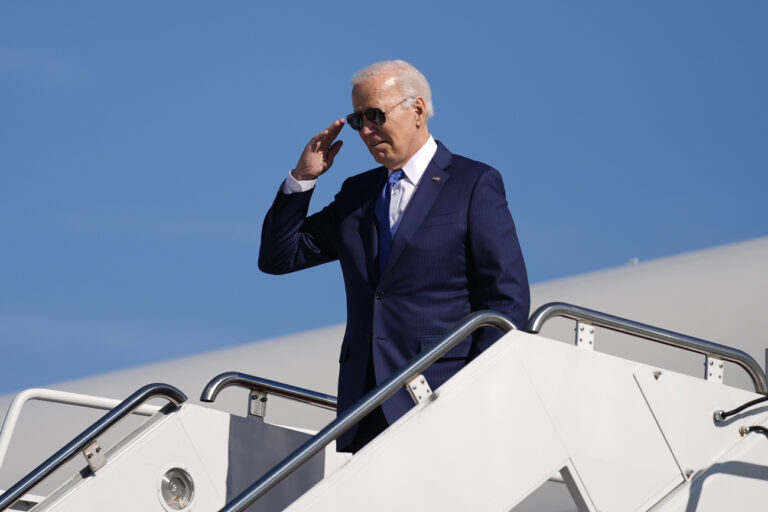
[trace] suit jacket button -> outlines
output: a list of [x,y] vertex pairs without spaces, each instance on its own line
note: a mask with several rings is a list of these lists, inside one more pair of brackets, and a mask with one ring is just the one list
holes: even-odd
[[375,293],[375,298],[378,300],[382,299],[384,297],[384,293],[380,291]]

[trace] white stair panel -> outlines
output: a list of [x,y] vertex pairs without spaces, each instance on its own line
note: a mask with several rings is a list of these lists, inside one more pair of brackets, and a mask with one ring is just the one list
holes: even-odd
[[355,511],[428,510],[455,511],[478,510],[508,510],[568,463],[568,456],[526,373],[513,353],[513,338],[495,345],[438,390],[436,399],[418,406],[362,450],[346,465],[317,485],[286,510],[293,512],[313,510]]

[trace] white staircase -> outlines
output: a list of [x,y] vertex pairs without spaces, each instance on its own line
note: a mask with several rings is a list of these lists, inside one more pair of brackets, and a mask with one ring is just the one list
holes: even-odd
[[661,510],[686,510],[690,500],[697,499],[697,510],[704,510],[702,500],[724,477],[735,488],[743,489],[752,500],[768,498],[768,480],[753,477],[758,469],[735,469],[725,477],[713,468],[737,454],[743,445],[755,460],[748,463],[768,471],[768,438],[754,434],[742,438],[738,430],[741,424],[766,422],[765,410],[720,427],[712,419],[714,410],[736,406],[760,395],[549,340],[541,337],[512,331],[441,388],[435,400],[418,406],[360,452],[351,461],[297,500],[288,511],[414,510],[475,510],[508,511],[555,474],[562,473],[578,508],[597,511],[648,510],[667,498]]
[[[763,395],[722,384],[722,379],[706,380],[594,351],[587,343],[571,345],[514,329],[353,457],[336,456],[329,433],[347,414],[312,438],[249,418],[239,418],[197,405],[168,406],[107,452],[104,464],[77,475],[35,507],[34,511],[84,511],[189,510],[194,512],[284,509],[290,511],[509,511],[554,479],[567,487],[574,509],[589,511],[654,511],[761,510],[768,497],[768,437],[757,432],[741,435],[742,427],[768,424],[768,407],[754,406],[719,422],[714,420],[714,411],[731,409]],[[317,455],[257,501],[239,499],[261,484],[255,484],[243,494],[243,476],[252,483],[293,450],[299,455],[315,444]],[[750,373],[757,388],[765,388],[765,377],[753,361],[730,348],[688,338],[686,348],[735,360]],[[172,468],[186,473],[193,491],[175,504],[163,496],[161,480]],[[241,374],[222,374],[217,382],[242,382]],[[278,394],[290,395],[298,389],[272,382]],[[330,407],[332,397],[317,395],[314,403]],[[292,459],[288,457],[259,482],[263,482]],[[467,336],[463,326],[444,340]],[[435,348],[422,357],[440,357]]]

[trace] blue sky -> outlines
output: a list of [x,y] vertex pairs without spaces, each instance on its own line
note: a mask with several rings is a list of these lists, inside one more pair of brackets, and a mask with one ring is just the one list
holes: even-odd
[[[768,4],[762,1],[630,2],[202,2],[4,1],[0,7],[0,393],[344,322],[345,314],[341,273],[335,263],[281,278],[261,274],[256,267],[261,221],[285,173],[293,167],[304,144],[314,133],[351,110],[349,80],[356,70],[381,59],[402,58],[417,65],[431,81],[436,112],[430,131],[454,152],[487,162],[502,171],[532,283],[624,264],[631,258],[650,259],[768,234],[768,29]],[[329,202],[346,176],[376,166],[354,132],[344,128],[345,145],[331,171],[322,178],[313,199],[313,211]]]

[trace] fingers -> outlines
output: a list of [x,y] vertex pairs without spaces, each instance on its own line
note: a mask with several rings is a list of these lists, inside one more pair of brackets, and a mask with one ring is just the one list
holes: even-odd
[[345,124],[345,120],[343,118],[336,121],[332,124],[325,130],[329,132],[329,136],[331,140],[335,139],[338,135]]
[[343,143],[341,140],[334,141],[339,134],[345,122],[344,119],[339,119],[330,125],[324,130],[313,137],[304,149],[294,170],[294,176],[298,179],[315,179],[330,168]]
[[336,156],[340,150],[343,144],[343,140],[339,140],[334,142],[332,146],[329,148],[328,153],[327,159],[329,168],[331,166]]
[[321,150],[328,148],[341,131],[345,122],[344,119],[339,119],[327,127],[326,129],[314,136],[310,142],[311,146],[316,149]]

